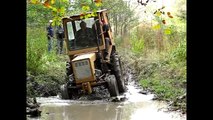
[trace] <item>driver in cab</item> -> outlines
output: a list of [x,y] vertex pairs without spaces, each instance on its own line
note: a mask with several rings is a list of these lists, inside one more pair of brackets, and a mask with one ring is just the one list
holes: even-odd
[[76,33],[76,37],[75,35],[77,45],[82,46],[82,47],[85,46],[90,46],[95,44],[95,38],[92,28],[88,28],[86,22],[82,21],[80,24],[80,28],[82,29],[79,29]]

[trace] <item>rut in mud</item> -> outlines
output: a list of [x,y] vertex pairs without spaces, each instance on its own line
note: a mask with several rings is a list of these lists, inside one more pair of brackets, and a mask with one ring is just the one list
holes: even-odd
[[27,118],[30,120],[88,120],[127,120],[139,120],[143,119],[144,120],[186,120],[186,116],[181,114],[177,112],[166,112],[168,106],[166,103],[154,100],[155,95],[142,90],[141,87],[136,84],[134,80],[134,76],[131,70],[126,70],[125,78],[127,86],[127,92],[122,95],[115,98],[110,98],[107,90],[101,87],[96,88],[95,93],[91,95],[86,95],[81,97],[77,100],[61,100],[59,96],[47,97],[37,97],[37,101],[42,104],[40,105],[41,115],[39,118]]

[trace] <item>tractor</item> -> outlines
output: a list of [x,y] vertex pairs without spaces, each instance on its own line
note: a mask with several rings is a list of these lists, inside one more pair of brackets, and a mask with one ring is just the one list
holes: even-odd
[[[89,94],[93,93],[93,88],[99,86],[103,86],[109,91],[110,97],[114,97],[118,96],[122,94],[126,91],[125,81],[123,77],[123,73],[120,58],[116,49],[115,43],[113,37],[112,30],[109,21],[107,13],[108,9],[104,9],[96,11],[96,15],[92,15],[91,16],[92,12],[88,12],[83,15],[82,14],[78,14],[63,18],[62,20],[64,31],[66,47],[66,53],[69,59],[66,63],[66,80],[64,84],[60,86],[61,99],[72,99],[82,93]],[[82,23],[86,24],[87,28],[92,31],[89,35],[85,31],[86,35],[78,34],[82,26]],[[81,17],[86,16],[88,17]]]

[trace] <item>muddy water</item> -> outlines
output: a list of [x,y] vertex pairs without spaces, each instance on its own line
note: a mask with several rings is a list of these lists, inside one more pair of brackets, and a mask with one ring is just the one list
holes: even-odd
[[145,95],[138,92],[142,91],[136,87],[135,86],[134,82],[129,82],[128,87],[127,85],[128,90],[123,96],[119,96],[119,98],[124,98],[125,96],[126,100],[122,102],[109,102],[112,101],[108,98],[105,98],[101,100],[61,100],[58,96],[54,97],[44,98],[37,98],[37,101],[42,104],[41,105],[40,110],[42,111],[41,116],[42,117],[36,118],[29,118],[29,120],[186,120],[186,115],[181,115],[180,113],[174,112],[165,112],[165,108],[167,107],[167,104],[163,102],[157,101],[152,100],[154,96],[153,94],[149,94]]

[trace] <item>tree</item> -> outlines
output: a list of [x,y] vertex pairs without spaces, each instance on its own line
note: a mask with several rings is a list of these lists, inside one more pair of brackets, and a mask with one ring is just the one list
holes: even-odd
[[[53,25],[59,25],[61,22],[62,17],[66,15],[65,14],[69,9],[70,7],[69,0],[44,0],[46,1],[42,0],[30,0],[27,2],[28,6],[30,6],[34,7],[38,14],[38,15],[43,14],[47,15],[48,14],[52,17],[53,21]],[[38,7],[43,8],[42,11],[39,11]],[[29,16],[32,14],[28,14]]]
[[128,32],[127,28],[133,25],[133,23],[135,23],[138,19],[138,18],[134,16],[134,14],[133,10],[129,7],[128,3],[127,3],[122,0],[107,0],[103,1],[103,8],[104,8],[108,9],[110,14],[109,15],[110,21],[114,27],[113,26],[114,30],[114,34],[115,36],[119,35],[121,36],[127,33]]

